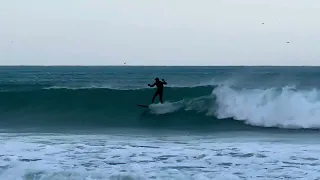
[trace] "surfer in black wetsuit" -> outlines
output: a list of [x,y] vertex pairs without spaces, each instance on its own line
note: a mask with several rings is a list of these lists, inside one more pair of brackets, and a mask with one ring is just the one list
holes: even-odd
[[157,89],[152,99],[152,103],[153,103],[156,96],[159,95],[160,102],[163,103],[163,85],[166,85],[167,83],[163,78],[161,82],[159,79],[160,78],[155,78],[155,83],[151,85],[149,83],[148,86],[151,87],[157,86]]

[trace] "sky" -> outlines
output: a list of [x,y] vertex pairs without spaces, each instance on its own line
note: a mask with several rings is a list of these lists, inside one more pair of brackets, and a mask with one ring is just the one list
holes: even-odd
[[203,66],[212,65],[291,65],[296,66],[320,65],[320,0],[314,0],[208,0],[82,0],[56,0],[52,1],[36,0],[2,0],[0,4],[0,65],[121,65],[125,64],[130,65],[199,65]]

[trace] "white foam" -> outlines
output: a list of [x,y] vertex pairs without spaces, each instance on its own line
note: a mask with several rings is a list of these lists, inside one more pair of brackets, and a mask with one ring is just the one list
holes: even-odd
[[156,104],[152,104],[150,105],[151,111],[151,113],[158,114],[165,114],[174,112],[180,109],[182,106],[183,105],[182,102],[174,102],[172,103],[167,101],[162,104],[160,103]]
[[267,127],[298,128],[320,128],[320,93],[317,89],[307,90],[297,90],[292,87],[285,87],[280,89],[272,88],[263,90],[261,89],[240,89],[236,90],[227,86],[222,86],[213,90],[213,94],[216,98],[217,107],[209,110],[208,114],[217,116],[219,118],[233,118],[237,120],[242,120],[249,124]]
[[[267,135],[251,137],[234,134],[229,137],[218,135],[196,136],[162,135],[158,137],[144,134],[144,136],[132,134],[124,135],[35,135],[18,135],[14,138],[7,138],[8,134],[1,133],[0,142],[3,146],[0,150],[0,179],[11,180],[39,179],[70,180],[130,179],[134,180],[155,179],[159,180],[166,179],[190,180],[195,179],[203,180],[212,179],[278,179],[282,177],[289,179],[319,179],[319,169],[320,161],[318,157],[320,147],[316,138],[311,142],[305,142],[303,137],[291,137],[290,142],[279,142],[285,137],[267,137]],[[33,161],[22,161],[22,159],[40,159]]]
[[112,86],[106,85],[90,85],[88,86],[54,86],[43,88],[44,89],[65,89],[76,90],[81,89],[79,90],[84,89],[113,89],[117,90],[119,88],[113,88]]

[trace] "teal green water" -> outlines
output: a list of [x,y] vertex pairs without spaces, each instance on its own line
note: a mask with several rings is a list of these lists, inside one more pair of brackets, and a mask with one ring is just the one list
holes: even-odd
[[[320,69],[316,67],[0,67],[0,126],[7,128],[36,127],[70,127],[75,128],[79,127],[104,128],[113,127],[156,128],[168,129],[173,128],[210,129],[215,130],[219,129],[240,130],[272,128],[293,129],[318,129],[320,125],[318,118],[320,116],[318,82]],[[150,88],[146,85],[153,82],[154,77],[164,78],[169,83],[164,92],[165,103],[161,105],[158,101],[147,109],[135,106],[139,104],[149,105],[155,89]]]

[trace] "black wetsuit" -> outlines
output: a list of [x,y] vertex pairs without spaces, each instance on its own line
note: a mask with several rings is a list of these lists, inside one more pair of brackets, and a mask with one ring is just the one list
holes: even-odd
[[152,104],[154,101],[156,96],[159,95],[160,102],[163,103],[163,88],[164,86],[162,85],[167,84],[165,81],[158,81],[160,80],[156,81],[153,85],[149,85],[150,87],[157,86],[157,89],[152,99]]

